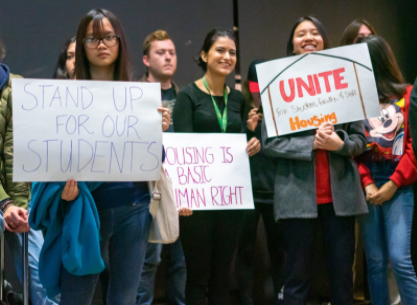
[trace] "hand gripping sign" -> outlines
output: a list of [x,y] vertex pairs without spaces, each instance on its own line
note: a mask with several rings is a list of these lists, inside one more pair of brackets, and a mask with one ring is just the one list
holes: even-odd
[[378,96],[370,57],[367,44],[363,43],[295,56],[288,57],[267,62],[256,65],[257,72],[268,137],[283,135],[316,128],[323,122],[330,122],[334,124],[356,121],[379,116],[380,112]]
[[161,116],[157,109],[161,104],[160,83],[107,82],[101,81],[12,79],[13,107],[13,125],[14,147],[13,177],[15,181],[64,181],[71,178],[81,181],[143,181],[159,179],[162,153],[162,139]]
[[193,210],[215,210],[254,209],[249,162],[249,158],[245,148],[247,141],[245,134],[213,133],[163,133],[165,153],[164,169],[172,181],[177,208],[187,207]]

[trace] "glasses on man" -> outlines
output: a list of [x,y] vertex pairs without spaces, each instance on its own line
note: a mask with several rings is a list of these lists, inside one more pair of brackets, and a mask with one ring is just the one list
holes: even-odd
[[109,35],[102,38],[87,38],[83,39],[83,41],[86,47],[90,49],[96,49],[99,45],[101,41],[103,42],[105,46],[109,47],[113,47],[117,45],[119,41],[119,37],[116,35]]

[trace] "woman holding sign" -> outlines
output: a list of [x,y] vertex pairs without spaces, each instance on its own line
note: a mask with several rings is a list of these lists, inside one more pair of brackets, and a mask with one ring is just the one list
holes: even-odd
[[[149,231],[152,218],[149,212],[150,197],[147,182],[121,182],[87,183],[70,180],[65,183],[45,183],[42,189],[42,183],[34,186],[34,196],[35,205],[50,200],[60,200],[59,205],[65,218],[64,222],[89,224],[92,229],[91,222],[97,227],[96,220],[86,223],[87,215],[94,219],[98,214],[100,242],[98,247],[99,236],[91,230],[87,230],[81,226],[80,232],[74,239],[79,246],[73,251],[77,254],[70,258],[63,256],[62,261],[70,262],[78,272],[72,272],[64,266],[61,271],[54,270],[54,274],[59,272],[59,288],[47,292],[61,292],[61,305],[87,305],[91,304],[99,274],[103,267],[102,261],[93,256],[101,253],[109,278],[102,290],[107,291],[106,304],[130,305],[136,303],[136,296],[148,241]],[[78,28],[76,44],[75,79],[82,80],[129,81],[127,49],[123,32],[119,21],[113,13],[103,9],[96,9],[89,12],[81,21]],[[157,109],[163,113],[162,130],[169,128],[170,119],[169,110],[161,107]],[[83,200],[78,218],[69,216],[74,214],[73,207],[79,207],[78,200]],[[50,234],[58,234],[54,228],[48,228],[46,240]],[[34,221],[38,217],[35,212],[31,217]],[[79,243],[88,239],[91,244]],[[73,239],[72,235],[65,235],[66,239]],[[68,241],[68,247],[73,246]],[[74,226],[74,231],[79,228]],[[81,257],[81,262],[76,264]]]
[[366,119],[365,125],[368,147],[367,151],[358,158],[360,172],[368,203],[369,214],[358,218],[359,223],[364,242],[364,246],[368,270],[368,279],[372,304],[379,305],[390,304],[387,274],[387,267],[389,262],[393,270],[403,305],[417,304],[417,278],[412,264],[410,247],[414,205],[413,184],[417,179],[417,165],[413,151],[408,117],[409,99],[412,87],[405,84],[391,48],[383,38],[378,36],[369,36],[359,39],[358,43],[364,42],[368,45],[380,100],[381,116],[376,118]]
[[[234,69],[236,62],[236,46],[233,31],[222,29],[214,29],[208,33],[204,41],[198,62],[205,73],[202,78],[186,86],[179,92],[173,113],[175,132],[210,133],[246,133],[247,127],[253,131],[257,124],[257,115],[252,115],[247,123],[245,117],[245,103],[242,93],[226,85],[226,78]],[[208,297],[209,304],[218,305],[229,304],[229,273],[236,244],[241,217],[241,211],[216,210],[218,211],[194,211],[193,216],[180,219],[181,235],[187,267],[186,300],[186,305],[205,304]],[[260,151],[260,143],[255,137],[248,142],[246,150],[250,157]]]
[[[353,305],[353,274],[352,270],[355,246],[355,215],[367,213],[366,203],[362,192],[358,168],[352,157],[360,155],[366,147],[363,122],[334,125],[330,122],[322,124],[317,130],[305,131],[268,139],[264,123],[262,137],[266,155],[277,158],[277,168],[275,178],[275,196],[274,200],[275,216],[282,224],[286,257],[284,269],[284,304],[306,304],[311,278],[313,242],[317,226],[320,225],[324,235],[325,257],[329,279],[331,304]],[[287,46],[287,55],[298,55],[323,50],[329,48],[329,40],[324,26],[316,18],[308,16],[299,19],[292,29]]]

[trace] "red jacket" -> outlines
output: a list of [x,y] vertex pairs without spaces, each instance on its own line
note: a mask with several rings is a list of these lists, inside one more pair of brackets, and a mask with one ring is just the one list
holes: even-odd
[[[408,118],[408,112],[410,101],[409,99],[412,88],[412,86],[407,87],[407,92],[404,98],[404,105],[401,109],[401,111],[404,116],[405,121],[404,126],[403,154],[398,164],[394,173],[390,178],[397,186],[399,188],[406,185],[410,185],[417,180],[417,165],[415,157],[412,146],[412,142]],[[360,174],[363,187],[365,187],[370,184],[374,182],[369,169],[362,161],[358,161],[359,172]]]

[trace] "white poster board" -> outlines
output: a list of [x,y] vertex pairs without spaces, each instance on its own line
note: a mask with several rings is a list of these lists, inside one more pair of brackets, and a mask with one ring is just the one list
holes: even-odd
[[370,57],[367,44],[363,43],[311,53],[274,60],[256,65],[264,115],[268,137],[283,135],[316,128],[323,122],[331,122],[337,124],[361,120],[368,118],[376,117],[380,115],[379,101]]
[[167,174],[172,180],[177,207],[187,207],[193,210],[221,210],[244,209],[254,209],[249,162],[249,157],[246,151],[246,134],[190,133],[163,133],[163,140],[165,151],[165,158],[164,167]]
[[159,179],[162,153],[162,140],[161,113],[156,110],[161,104],[160,83],[57,80],[25,79],[12,79],[14,152],[13,177],[15,181],[65,181],[70,178],[79,181],[143,181]]

